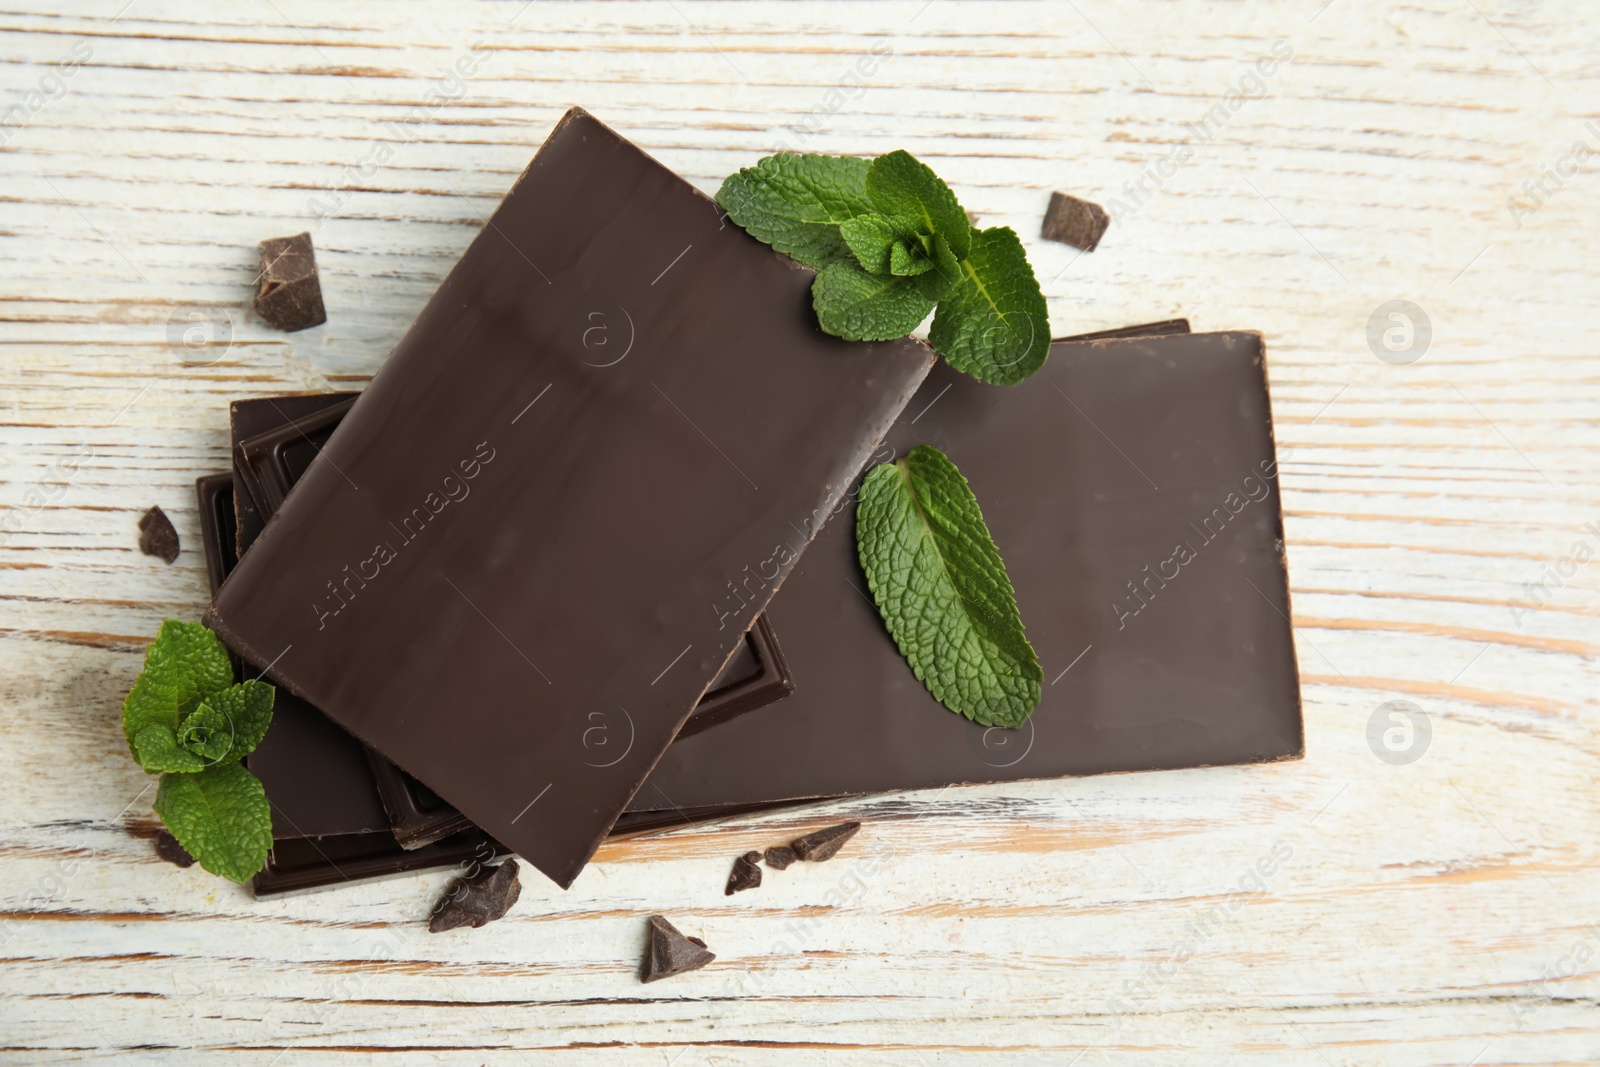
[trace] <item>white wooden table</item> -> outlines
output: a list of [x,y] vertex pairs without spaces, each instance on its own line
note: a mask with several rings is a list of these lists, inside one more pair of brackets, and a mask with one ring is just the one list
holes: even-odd
[[[1597,159],[1579,167],[1574,142],[1600,152],[1600,23],[1581,0],[1296,0],[1280,3],[606,3],[573,5],[72,0],[0,13],[0,140],[0,464],[0,1062],[382,1063],[1195,1064],[1567,1064],[1600,1062],[1600,866],[1595,703],[1600,606],[1600,550]],[[153,856],[150,783],[125,755],[117,708],[162,617],[197,618],[207,600],[192,479],[227,466],[226,401],[247,395],[357,387],[373,373],[565,107],[580,102],[709,192],[731,171],[781,147],[869,155],[903,146],[934,165],[986,224],[1011,224],[1026,238],[1059,334],[1186,314],[1198,329],[1258,328],[1267,336],[1309,740],[1304,762],[889,796],[607,846],[568,893],[532,875],[508,918],[489,929],[430,937],[421,924],[444,872],[259,903],[245,890]],[[330,322],[302,335],[271,332],[247,311],[259,239],[313,230]],[[847,814],[868,819],[851,863],[728,899],[719,891],[732,854]],[[711,943],[720,960],[699,974],[643,988],[635,978],[645,915],[658,910]],[[1125,210],[1092,256],[1037,239],[1048,191],[1061,188]],[[1425,716],[1430,742],[1411,763],[1367,735],[1374,711],[1400,699]],[[1412,301],[1432,325],[1427,349],[1369,345],[1369,318],[1392,300]],[[173,567],[137,552],[135,520],[153,503],[171,513],[188,547]],[[1229,896],[1273,849],[1287,855],[1258,892]],[[446,80],[475,44],[484,56],[470,79]],[[1253,81],[1275,42],[1293,58]],[[211,344],[186,366],[187,327]]]

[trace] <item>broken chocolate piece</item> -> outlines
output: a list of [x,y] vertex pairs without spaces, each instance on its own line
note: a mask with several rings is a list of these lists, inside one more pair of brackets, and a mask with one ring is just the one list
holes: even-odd
[[162,829],[157,832],[154,838],[155,851],[160,858],[181,868],[186,868],[193,865],[194,861],[192,857],[168,830]]
[[760,887],[762,879],[762,871],[758,865],[762,856],[761,852],[751,851],[739,856],[735,861],[725,888],[725,896],[748,889]]
[[817,831],[793,841],[791,846],[799,859],[811,862],[821,862],[832,858],[850,838],[856,834],[862,824],[858,821],[851,821]]
[[140,519],[138,525],[140,530],[139,547],[144,554],[159,557],[169,564],[175,561],[180,551],[179,535],[160,506],[152,506]]
[[326,317],[310,234],[304,232],[290,237],[268,239],[260,244],[260,264],[254,308],[267,325],[286,332],[293,332],[325,323]]
[[788,846],[775,846],[765,850],[764,858],[767,865],[780,871],[785,869],[796,861],[798,857],[795,850]]
[[480,868],[476,873],[456,879],[434,910],[429,921],[429,932],[436,933],[466,925],[477,928],[502,918],[518,899],[521,891],[516,860],[508,859],[497,866]]
[[1044,219],[1041,235],[1046,239],[1068,244],[1088,252],[1094,251],[1109,226],[1109,217],[1099,205],[1058,192],[1053,192]]
[[705,942],[697,938],[686,937],[661,915],[653,915],[648,918],[649,930],[645,958],[640,978],[642,983],[648,983],[698,969],[715,959],[715,955],[706,949]]

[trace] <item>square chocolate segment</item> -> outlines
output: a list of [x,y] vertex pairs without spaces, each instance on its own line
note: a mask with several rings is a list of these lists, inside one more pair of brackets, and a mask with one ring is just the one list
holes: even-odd
[[[207,618],[231,647],[386,755],[558,883],[570,885],[927,373],[933,356],[919,340],[853,344],[820,333],[810,301],[812,274],[727,223],[716,204],[582,111],[569,111],[219,594]],[[598,712],[613,726],[620,756],[598,759],[582,740]]]
[[234,463],[263,515],[269,517],[281,506],[289,490],[299,480],[360,394],[335,394],[345,398],[237,441],[234,445]]
[[260,263],[254,309],[266,324],[280,330],[294,332],[324,323],[326,319],[312,242],[308,232],[288,237],[269,239],[260,243]]
[[1212,333],[1055,344],[1041,372],[1015,387],[990,387],[939,366],[889,436],[887,455],[927,443],[943,450],[970,481],[1012,579],[1026,631],[1044,666],[1043,701],[1022,729],[983,728],[945,709],[912,674],[869,599],[856,554],[853,512],[841,513],[825,528],[769,608],[797,689],[780,707],[760,709],[686,739],[668,750],[629,809],[695,810],[957,784],[1285,760],[1303,755],[1303,726],[1284,553],[1274,445],[1261,338],[1254,333]]
[[239,459],[239,448],[242,442],[277,428],[284,424],[351,401],[359,394],[354,392],[263,397],[235,400],[230,405],[230,423],[231,445],[235,460],[234,466],[235,554],[239,557],[261,532],[273,509],[263,511],[253,496]]

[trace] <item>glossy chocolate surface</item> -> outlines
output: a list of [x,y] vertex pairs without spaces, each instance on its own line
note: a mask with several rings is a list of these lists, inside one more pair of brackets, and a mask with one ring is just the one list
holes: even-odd
[[974,489],[1013,582],[1026,631],[1044,667],[1043,701],[1021,730],[985,729],[948,711],[928,694],[901,657],[870,600],[855,552],[853,507],[828,524],[768,609],[796,684],[794,697],[685,739],[667,751],[629,810],[686,810],[954,784],[1283,760],[1303,755],[1303,733],[1267,386],[1259,334],[1215,333],[1056,344],[1041,372],[1015,387],[990,387],[939,365],[889,436],[879,460],[930,443],[958,464]]
[[[577,875],[926,374],[932,355],[920,341],[850,344],[819,332],[809,296],[812,275],[725,222],[716,204],[580,110],[565,117],[221,591],[207,617],[230,646],[399,764],[562,886]],[[581,741],[596,711],[616,725],[621,756],[598,761]]]

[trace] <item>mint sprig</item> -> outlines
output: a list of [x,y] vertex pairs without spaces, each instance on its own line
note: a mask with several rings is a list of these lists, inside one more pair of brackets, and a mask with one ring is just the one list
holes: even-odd
[[840,224],[874,210],[866,185],[870,164],[859,158],[787,153],[765,158],[725,180],[717,198],[735,222],[758,239],[817,271],[850,253],[840,232]]
[[935,310],[930,339],[936,351],[959,370],[992,384],[1016,384],[1040,368],[1048,352],[1050,335],[1046,303],[1016,233],[1008,228],[974,229],[952,190],[932,170],[905,151],[894,151],[869,162],[858,158],[788,153],[769,156],[727,178],[717,196],[732,220],[753,236],[819,272],[812,289],[814,308],[823,331],[853,341],[889,340],[905,336]]
[[1042,698],[1042,669],[1024,631],[1010,579],[969,484],[953,463],[938,449],[921,445],[894,462],[881,464],[867,474],[859,494],[856,521],[857,551],[875,602],[902,655],[936,699],[953,711],[984,726],[1021,727]]
[[272,843],[270,807],[260,782],[239,761],[258,746],[270,724],[275,687],[255,680],[234,684],[232,663],[216,634],[199,624],[167,619],[148,650],[143,669],[123,705],[122,724],[133,758],[148,773],[162,775],[154,808],[174,837],[207,871],[243,883],[263,867]]

